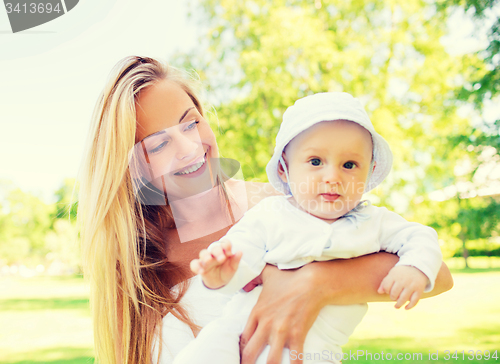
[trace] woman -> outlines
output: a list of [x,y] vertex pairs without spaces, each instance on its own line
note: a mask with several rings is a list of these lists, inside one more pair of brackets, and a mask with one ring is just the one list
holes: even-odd
[[[215,137],[203,115],[203,107],[191,83],[178,71],[151,58],[127,57],[116,66],[95,108],[81,184],[78,216],[80,220],[85,272],[90,281],[96,355],[101,363],[148,363],[157,361],[168,362],[198,331],[210,318],[207,311],[217,311],[221,304],[213,297],[201,296],[199,282],[190,273],[189,262],[198,255],[199,251],[223,236],[245,211],[262,199],[276,193],[266,184],[244,182],[229,178],[231,174],[220,159]],[[280,271],[273,267],[267,267],[261,277],[263,291],[242,335],[242,363],[253,363],[266,344],[272,345],[268,362],[278,362],[284,345],[300,353],[305,336],[321,308],[328,304],[342,304],[391,299],[375,293],[382,279],[398,260],[385,252],[350,260],[312,263],[296,271]],[[444,264],[431,296],[451,288],[452,279]]]

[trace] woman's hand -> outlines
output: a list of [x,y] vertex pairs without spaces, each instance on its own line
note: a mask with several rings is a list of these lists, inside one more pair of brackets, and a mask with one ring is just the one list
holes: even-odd
[[[240,344],[242,364],[253,364],[267,344],[271,347],[267,363],[280,363],[283,348],[287,347],[298,354],[302,352],[305,338],[322,308],[329,304],[344,305],[371,302],[391,301],[389,295],[376,293],[383,279],[400,259],[396,255],[382,252],[350,259],[310,263],[299,269],[290,271],[280,271],[275,267],[267,265],[261,276],[263,289],[256,305],[251,313],[241,337]],[[437,277],[433,291],[423,294],[423,298],[437,295],[452,288],[453,280],[447,266],[443,263]],[[261,281],[255,279],[244,288],[248,291]],[[302,360],[291,360],[291,364],[301,364]]]
[[[284,346],[291,350],[302,354],[306,335],[316,319],[322,307],[327,304],[323,298],[321,286],[315,283],[314,279],[315,275],[306,266],[296,270],[281,271],[273,266],[267,265],[262,274],[263,288],[258,301],[251,313],[241,337],[240,344],[242,364],[253,364],[267,344],[271,346],[267,361],[268,364],[281,363],[281,358]],[[291,364],[301,364],[302,360],[291,360]]]

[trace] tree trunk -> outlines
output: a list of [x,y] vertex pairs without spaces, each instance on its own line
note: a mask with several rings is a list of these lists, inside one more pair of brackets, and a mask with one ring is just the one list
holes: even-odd
[[465,263],[465,268],[469,268],[468,264],[468,260],[469,254],[468,250],[466,247],[466,241],[465,234],[461,233],[460,236],[461,239],[463,244],[463,255]]

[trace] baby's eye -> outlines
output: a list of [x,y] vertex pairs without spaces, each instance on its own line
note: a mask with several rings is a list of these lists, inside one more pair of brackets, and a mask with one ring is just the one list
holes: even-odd
[[317,158],[314,158],[310,160],[309,163],[310,163],[314,166],[318,166],[321,165],[321,160]]
[[344,168],[349,169],[354,169],[356,166],[357,165],[353,162],[346,162],[343,166]]

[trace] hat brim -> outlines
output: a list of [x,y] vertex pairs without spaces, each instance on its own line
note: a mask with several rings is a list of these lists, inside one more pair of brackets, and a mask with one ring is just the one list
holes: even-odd
[[[358,123],[370,132],[373,142],[373,155],[375,166],[370,178],[365,187],[365,193],[377,187],[388,175],[392,167],[393,159],[393,155],[389,145],[384,138],[375,131],[367,128],[355,120],[351,120],[348,118],[337,118],[334,120],[347,120]],[[276,190],[286,195],[291,194],[288,184],[282,181],[278,173],[279,161],[285,148],[297,134],[292,137],[281,141],[280,145],[276,145],[273,155],[268,163],[266,167],[266,172],[270,183]],[[300,131],[301,132],[320,122],[333,119],[329,118],[320,117],[315,121],[310,121],[307,123],[307,127]]]

